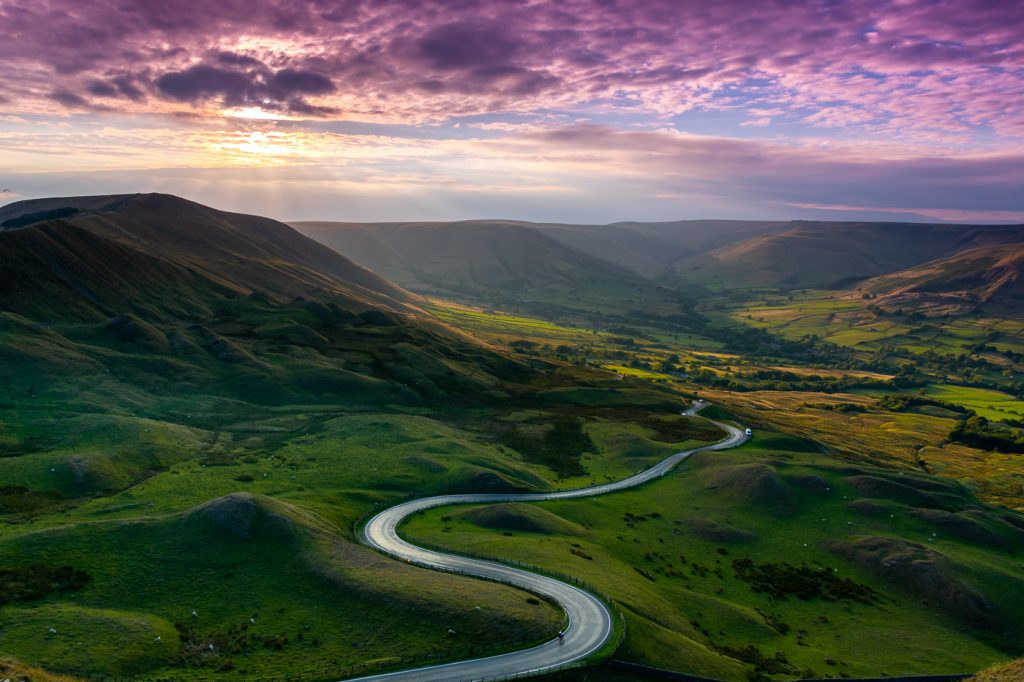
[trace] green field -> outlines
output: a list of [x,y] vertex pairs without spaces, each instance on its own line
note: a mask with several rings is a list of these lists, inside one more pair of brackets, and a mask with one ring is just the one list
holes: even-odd
[[[181,679],[219,675],[256,677],[280,672],[282,665],[295,672],[340,671],[348,666],[397,664],[396,650],[407,657],[449,655],[448,650],[474,646],[483,651],[546,637],[559,625],[560,615],[552,606],[528,604],[520,592],[496,585],[420,571],[339,540],[325,521],[300,508],[262,496],[238,493],[205,503],[183,513],[121,521],[98,521],[0,539],[0,559],[6,567],[29,561],[46,565],[73,564],[91,577],[84,589],[29,604],[9,605],[0,610],[0,626],[6,651],[22,660],[83,674],[169,676]],[[446,629],[480,633],[471,640],[452,638]],[[392,631],[400,630],[402,646],[397,648]]]
[[[288,670],[327,677],[497,652],[551,636],[560,626],[561,612],[509,588],[431,573],[392,561],[353,544],[353,525],[370,511],[413,494],[467,490],[550,489],[625,476],[661,457],[717,435],[714,430],[679,428],[680,396],[642,384],[622,384],[587,370],[566,370],[567,376],[543,375],[541,383],[513,385],[500,410],[490,406],[392,406],[387,410],[332,404],[265,406],[205,395],[191,401],[139,393],[138,414],[117,408],[81,412],[51,394],[28,401],[4,423],[3,443],[15,455],[0,457],[6,523],[0,527],[0,569],[71,565],[91,577],[84,588],[0,605],[3,651],[27,663],[85,674],[249,679]],[[590,444],[583,452],[561,449],[556,425],[572,425]]]
[[[1020,653],[1021,626],[1017,615],[1024,589],[1013,554],[1024,548],[1024,531],[979,504],[963,488],[884,470],[838,466],[822,456],[788,448],[801,444],[783,436],[763,432],[746,449],[697,456],[679,471],[642,488],[590,500],[432,510],[409,521],[402,531],[410,539],[481,555],[510,558],[524,557],[550,570],[572,574],[610,594],[627,617],[627,638],[617,658],[724,679],[744,679],[750,670],[789,677],[834,675],[871,676],[971,671]],[[739,577],[733,561],[746,559],[758,564],[787,563],[807,571],[824,570],[870,589],[876,597],[868,601],[758,593],[750,582]],[[935,594],[914,587],[913,571],[899,579],[855,549],[871,544],[887,549],[889,561],[904,562],[909,551],[934,567]],[[955,597],[941,597],[976,589],[993,613],[983,626],[974,625]],[[950,518],[976,519],[977,526],[949,522]],[[901,646],[891,647],[892,632],[900,632]],[[958,512],[930,511],[940,505]]]
[[991,420],[1020,419],[1024,414],[1024,401],[999,391],[952,385],[937,385],[929,387],[926,391],[927,395],[952,403],[966,407]]
[[[413,496],[462,491],[535,491],[587,486],[627,477],[673,453],[721,438],[706,419],[682,419],[678,412],[696,392],[717,402],[709,413],[755,425],[757,439],[741,451],[696,457],[680,471],[638,490],[594,500],[435,511],[410,521],[407,532],[430,543],[498,557],[527,557],[545,569],[578,576],[612,596],[628,622],[620,658],[725,679],[966,672],[1020,653],[1021,630],[1012,610],[1021,608],[1021,519],[987,503],[1021,506],[1024,486],[1019,458],[945,442],[957,415],[941,408],[896,413],[874,408],[874,396],[917,389],[995,420],[1021,417],[1024,403],[1009,392],[960,386],[963,381],[1012,387],[1024,345],[1024,325],[1005,319],[914,319],[873,313],[859,300],[811,292],[711,298],[706,321],[668,297],[625,315],[635,293],[619,287],[606,307],[598,288],[573,304],[573,292],[534,290],[549,319],[441,300],[417,301],[429,312],[350,311],[332,302],[251,294],[211,298],[199,324],[154,309],[106,319],[78,318],[42,324],[12,312],[0,312],[0,572],[0,650],[27,663],[85,674],[147,678],[251,680],[287,671],[324,679],[505,651],[547,638],[564,625],[559,610],[505,587],[423,571],[382,557],[355,544],[354,527],[372,511]],[[794,564],[779,580],[806,579],[817,586],[803,597],[775,594],[751,573],[780,570],[780,561]],[[25,593],[26,575],[58,575],[65,567],[88,577],[72,589],[44,581]],[[871,599],[821,596],[822,585],[860,590]],[[897,562],[929,592],[884,571],[885,562]],[[896,384],[911,364],[918,373],[909,389]],[[630,679],[604,669],[567,675]],[[866,493],[850,478],[882,480]],[[904,638],[899,647],[886,646],[893,628]]]

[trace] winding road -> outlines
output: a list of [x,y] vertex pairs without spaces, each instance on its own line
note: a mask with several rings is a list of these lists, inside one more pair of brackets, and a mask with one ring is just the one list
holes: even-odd
[[[725,439],[717,443],[673,454],[652,467],[626,479],[598,486],[546,493],[457,494],[436,496],[408,501],[382,511],[371,518],[364,526],[362,537],[366,544],[395,558],[424,567],[494,580],[546,596],[561,606],[569,618],[562,639],[556,638],[532,648],[493,656],[357,678],[361,681],[402,682],[463,682],[504,679],[527,676],[582,660],[599,650],[612,636],[615,618],[605,603],[589,592],[559,580],[503,564],[424,549],[399,538],[397,528],[406,517],[424,510],[446,505],[510,502],[534,502],[594,496],[631,488],[660,477],[697,452],[737,447],[748,439],[744,431],[727,424],[713,422],[729,434]],[[691,417],[708,405],[699,401],[681,414]]]

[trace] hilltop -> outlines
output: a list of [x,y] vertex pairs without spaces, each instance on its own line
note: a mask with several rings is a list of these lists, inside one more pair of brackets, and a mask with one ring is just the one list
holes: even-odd
[[[83,316],[107,315],[125,305],[152,305],[152,311],[187,305],[189,314],[209,306],[212,302],[257,293],[277,301],[288,301],[296,296],[325,294],[345,301],[350,308],[384,307],[395,311],[414,298],[409,293],[328,248],[269,218],[221,211],[170,195],[141,194],[100,197],[73,197],[22,201],[0,208],[0,256],[5,264],[5,285],[0,302],[4,310],[43,312],[39,298],[56,299]],[[56,317],[67,316],[67,308],[52,311]]]

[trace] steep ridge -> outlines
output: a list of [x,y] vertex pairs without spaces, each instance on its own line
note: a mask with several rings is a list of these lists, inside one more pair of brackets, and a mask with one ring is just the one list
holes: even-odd
[[875,278],[863,284],[862,289],[874,295],[878,305],[886,309],[902,309],[938,314],[958,314],[968,312],[980,306],[997,306],[1018,311],[1024,306],[1024,248],[1018,244],[971,249],[946,258],[934,260],[915,267]]
[[326,396],[358,404],[480,394],[508,372],[524,371],[517,363],[420,309],[417,296],[275,220],[220,211],[165,194],[47,199],[15,203],[0,210],[0,333],[5,341],[0,348],[0,399],[45,393],[67,395],[86,388],[97,392],[96,401],[115,404],[128,385],[156,395],[217,395],[257,402],[318,400]]
[[[19,202],[0,209],[0,247],[6,254],[7,266],[23,283],[37,278],[52,283],[68,267],[79,275],[67,286],[81,294],[84,288],[109,289],[114,283],[86,281],[89,272],[98,275],[106,270],[105,261],[136,260],[152,265],[155,259],[163,262],[162,269],[176,268],[179,274],[198,277],[224,294],[244,295],[258,293],[282,300],[323,291],[347,298],[360,308],[375,306],[399,309],[414,299],[408,292],[279,222],[266,218],[220,211],[170,195],[148,194],[105,197],[76,197]],[[52,247],[64,239],[89,240],[90,248],[80,254],[82,261],[76,264],[67,259],[79,252],[65,248],[65,260],[33,273],[16,253],[20,245],[30,243],[40,246],[39,232],[46,234]],[[34,265],[44,266],[37,258]]]

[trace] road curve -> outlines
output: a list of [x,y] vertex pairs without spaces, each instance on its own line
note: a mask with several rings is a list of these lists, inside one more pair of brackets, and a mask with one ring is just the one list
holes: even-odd
[[[743,431],[730,425],[713,422],[729,434],[725,439],[714,444],[673,454],[652,467],[626,479],[602,485],[557,492],[542,493],[454,494],[411,500],[379,512],[364,525],[362,539],[368,545],[395,558],[422,566],[503,582],[552,599],[564,609],[568,617],[568,625],[561,640],[556,638],[532,648],[494,656],[357,678],[361,681],[398,682],[465,682],[523,676],[584,659],[599,650],[613,634],[614,616],[600,599],[586,591],[556,579],[499,563],[434,551],[418,547],[400,538],[396,530],[403,520],[412,514],[434,507],[461,504],[544,501],[594,496],[627,489],[660,477],[696,452],[736,447],[748,439]],[[708,404],[699,402],[681,414],[691,417]]]

